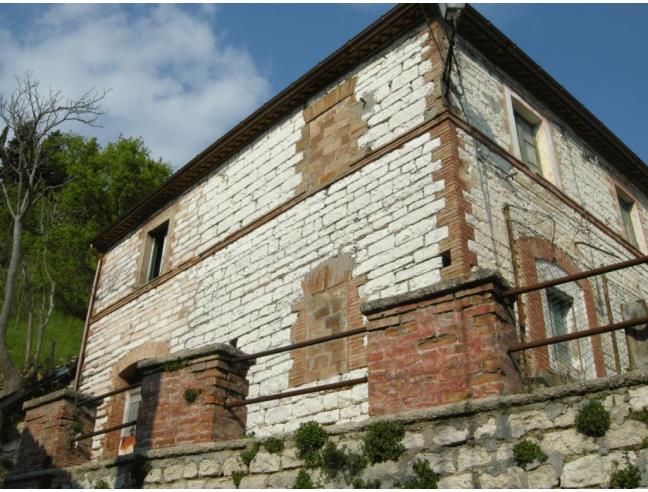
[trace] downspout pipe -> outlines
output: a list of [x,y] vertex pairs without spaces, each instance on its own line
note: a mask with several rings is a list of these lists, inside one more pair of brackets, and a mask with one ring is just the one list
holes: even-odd
[[104,257],[91,245],[91,250],[94,255],[98,257],[98,261],[95,273],[87,312],[85,320],[82,341],[78,358],[74,383],[74,390],[78,391],[80,386],[81,372],[85,358],[85,353],[89,331],[90,319],[94,310],[96,291],[102,268]]

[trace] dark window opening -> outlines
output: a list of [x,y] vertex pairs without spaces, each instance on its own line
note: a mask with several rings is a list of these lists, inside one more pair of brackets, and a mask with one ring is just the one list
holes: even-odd
[[149,239],[151,242],[151,250],[150,259],[147,277],[147,282],[159,276],[160,274],[166,238],[168,230],[168,221],[166,222],[149,233]]
[[451,265],[451,252],[450,250],[446,250],[441,253],[442,267],[446,267]]

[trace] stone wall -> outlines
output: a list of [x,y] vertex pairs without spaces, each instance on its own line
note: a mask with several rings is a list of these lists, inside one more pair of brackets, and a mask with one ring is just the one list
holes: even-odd
[[[412,463],[418,459],[426,460],[440,477],[439,488],[565,488],[608,487],[611,472],[635,464],[640,472],[642,486],[648,485],[648,450],[641,447],[648,436],[646,424],[638,420],[648,409],[648,372],[636,372],[576,385],[567,385],[526,394],[493,397],[478,401],[470,401],[400,415],[398,419],[404,423],[406,431],[403,442],[407,450],[398,461],[389,461],[369,466],[361,475],[366,480],[378,479],[384,489],[411,475]],[[241,461],[241,452],[263,440],[250,439],[168,448],[114,460],[91,463],[62,469],[41,471],[14,477],[5,485],[50,487],[73,486],[91,488],[104,483],[113,486],[132,485],[137,479],[147,488],[233,488],[233,474],[239,470],[243,476],[239,488],[291,488],[303,463],[297,456],[292,434],[280,435],[286,448],[278,454],[267,453],[262,447],[248,468]],[[586,437],[575,430],[574,422],[578,410],[589,399],[601,401],[611,416],[611,425],[605,436],[598,438]],[[327,430],[332,440],[351,449],[358,449],[365,430],[375,419],[368,419],[358,423],[330,426]],[[538,444],[547,457],[547,461],[522,467],[515,463],[513,446],[525,440]],[[310,470],[312,478],[326,487],[349,487],[342,479],[327,480],[316,470]]]

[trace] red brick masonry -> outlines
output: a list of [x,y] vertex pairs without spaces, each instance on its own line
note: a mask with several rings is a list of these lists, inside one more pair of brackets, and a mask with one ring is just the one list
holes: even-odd
[[455,286],[440,292],[393,302],[384,302],[382,307],[362,307],[369,320],[369,328],[387,327],[383,330],[370,332],[368,345],[369,411],[372,415],[383,415],[446,404],[470,398],[483,398],[488,396],[515,392],[521,385],[519,370],[506,352],[507,346],[517,341],[512,310],[500,297],[501,283],[493,276]]
[[215,344],[192,351],[186,351],[162,358],[145,360],[137,365],[143,375],[141,392],[142,400],[139,408],[135,449],[157,448],[182,444],[217,441],[240,438],[245,432],[247,411],[245,406],[230,409],[224,406],[227,399],[244,399],[248,394],[247,370],[255,361],[232,363],[232,358],[243,353],[229,345]]
[[77,410],[75,401],[80,395],[68,389],[63,389],[40,398],[24,403],[25,415],[25,427],[22,433],[18,455],[16,472],[29,471],[36,469],[52,467],[63,467],[83,463],[89,459],[91,440],[84,440],[75,444],[70,441],[76,434],[91,432],[94,424],[94,417],[88,414],[89,410]]

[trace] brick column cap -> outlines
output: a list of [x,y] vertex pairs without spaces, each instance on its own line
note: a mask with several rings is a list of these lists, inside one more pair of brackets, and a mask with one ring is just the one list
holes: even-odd
[[[182,362],[205,357],[214,356],[226,361],[230,361],[234,358],[248,355],[230,344],[216,343],[192,349],[186,349],[164,356],[145,359],[137,363],[137,370],[149,373],[163,370],[163,365],[176,362]],[[235,363],[249,367],[255,363],[255,358]]]
[[49,393],[40,397],[29,400],[23,403],[23,410],[28,410],[64,399],[70,400],[71,401],[80,400],[87,397],[86,396],[69,388],[65,388]]
[[432,299],[440,296],[486,284],[492,283],[494,291],[502,291],[510,288],[508,284],[504,279],[497,271],[488,269],[477,269],[469,275],[463,275],[440,281],[432,285],[401,294],[380,299],[362,304],[359,308],[364,315],[369,315],[407,304],[411,304]]

